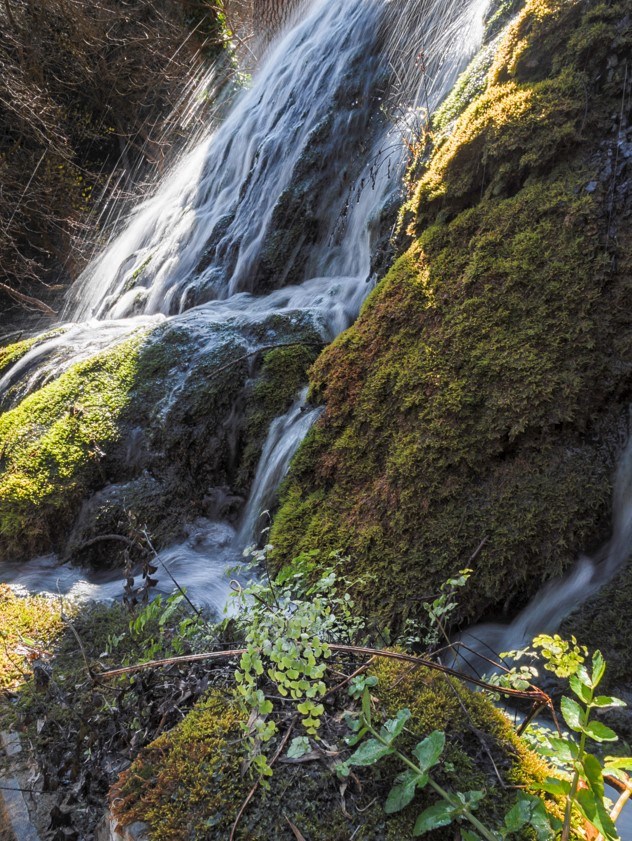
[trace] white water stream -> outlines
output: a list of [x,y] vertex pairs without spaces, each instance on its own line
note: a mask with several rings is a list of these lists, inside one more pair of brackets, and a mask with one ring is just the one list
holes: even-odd
[[[4,410],[69,366],[121,341],[139,327],[171,321],[213,342],[213,326],[228,324],[237,331],[271,313],[301,313],[328,342],[353,322],[371,285],[371,260],[383,206],[400,188],[404,151],[401,135],[412,129],[386,106],[394,84],[400,101],[413,107],[423,87],[423,105],[435,109],[480,43],[486,0],[314,0],[305,4],[297,21],[271,46],[248,91],[238,98],[225,122],[184,155],[149,198],[141,204],[72,288],[59,334],[36,346],[0,380],[0,405]],[[228,584],[223,572],[252,540],[295,451],[318,413],[305,407],[303,394],[284,416],[272,424],[238,533],[229,524],[200,521],[191,525],[186,540],[159,555],[193,600],[219,609],[225,603]],[[68,592],[111,599],[121,593],[120,573],[90,573],[48,557],[0,569],[0,579],[31,591]],[[270,242],[280,237],[281,262],[271,266]],[[426,69],[422,87],[418,55],[405,44],[419,44]]]

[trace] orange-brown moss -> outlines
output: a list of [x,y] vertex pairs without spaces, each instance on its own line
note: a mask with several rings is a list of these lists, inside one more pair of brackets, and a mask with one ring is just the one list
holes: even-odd
[[59,600],[40,596],[19,597],[6,585],[0,584],[0,690],[13,689],[31,674],[31,660],[38,659],[46,654],[59,636],[65,625],[61,613]]
[[[487,539],[458,615],[471,618],[516,596],[519,603],[543,579],[557,573],[600,538],[607,527],[612,468],[620,445],[620,426],[630,394],[630,318],[632,289],[629,274],[617,268],[607,230],[607,189],[600,186],[598,168],[606,159],[607,142],[614,142],[611,118],[622,93],[623,71],[604,73],[609,50],[622,57],[632,42],[622,1],[590,8],[577,0],[530,0],[502,42],[484,88],[457,121],[454,133],[436,146],[407,209],[410,230],[420,235],[366,303],[359,321],[323,354],[312,371],[312,393],[327,408],[295,459],[271,536],[279,563],[310,547],[344,549],[356,571],[377,573],[363,597],[365,606],[389,621],[419,609],[420,599],[467,561],[483,538]],[[618,233],[623,243],[627,223],[622,221]]]

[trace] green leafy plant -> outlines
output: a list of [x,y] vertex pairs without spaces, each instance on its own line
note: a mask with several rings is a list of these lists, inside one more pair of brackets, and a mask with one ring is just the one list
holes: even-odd
[[404,730],[411,714],[408,709],[401,709],[395,717],[385,722],[379,729],[373,724],[369,688],[365,687],[362,697],[362,710],[354,738],[356,742],[367,734],[371,737],[362,743],[349,759],[337,766],[338,773],[345,778],[353,766],[371,766],[387,756],[397,757],[407,769],[396,777],[385,804],[385,813],[392,814],[400,811],[412,802],[417,791],[428,786],[442,798],[419,814],[414,825],[413,836],[420,836],[454,822],[471,824],[473,830],[462,828],[460,833],[465,841],[501,841],[520,831],[528,824],[534,828],[539,841],[548,841],[554,833],[543,802],[539,798],[523,793],[511,811],[506,815],[504,825],[498,830],[490,830],[473,814],[486,794],[482,791],[449,792],[434,779],[432,771],[439,763],[445,747],[445,733],[436,729],[416,745],[412,752],[415,761],[395,747],[395,742]]
[[562,834],[563,841],[569,838],[573,811],[575,807],[587,822],[593,825],[604,838],[614,841],[619,838],[612,815],[606,805],[603,773],[618,772],[632,768],[632,758],[609,758],[603,767],[599,758],[587,751],[587,744],[592,741],[597,743],[614,742],[619,738],[614,731],[592,716],[593,711],[625,706],[624,702],[614,697],[595,694],[604,674],[606,665],[600,651],[593,654],[591,671],[578,661],[574,673],[569,675],[569,685],[575,697],[562,696],[561,711],[565,722],[571,733],[564,735],[549,735],[539,749],[542,754],[551,757],[568,771],[569,779],[548,778],[542,787],[545,791],[565,798],[565,813]]
[[[328,641],[332,639],[350,638],[363,624],[353,613],[353,601],[348,593],[338,594],[344,583],[335,570],[342,560],[338,555],[330,556],[335,565],[327,567],[314,579],[314,553],[306,553],[281,570],[274,580],[268,578],[237,590],[236,594],[239,610],[237,623],[245,633],[245,649],[235,673],[236,693],[247,714],[245,728],[253,767],[264,778],[271,773],[261,749],[277,732],[276,724],[267,718],[274,709],[264,690],[267,681],[278,696],[294,704],[308,736],[317,737],[325,707],[319,700],[326,692],[324,677],[331,651]],[[252,553],[256,566],[265,566],[266,556],[270,546]]]
[[515,665],[504,672],[486,679],[499,685],[521,688],[539,674],[536,665],[516,664],[524,658],[543,661],[544,668],[567,681],[576,699],[564,695],[561,700],[561,713],[571,733],[556,733],[540,725],[530,725],[524,735],[532,747],[567,778],[549,777],[541,788],[548,793],[563,798],[565,811],[561,835],[562,841],[570,839],[572,818],[575,808],[586,821],[594,826],[603,838],[613,841],[619,837],[614,822],[624,804],[623,800],[615,810],[609,811],[604,784],[604,773],[619,776],[627,783],[626,771],[632,769],[632,758],[608,758],[603,766],[598,757],[586,751],[589,741],[598,743],[615,741],[619,738],[613,730],[591,716],[593,710],[625,706],[624,702],[615,697],[594,694],[605,673],[606,665],[600,651],[593,653],[591,672],[584,666],[589,651],[573,637],[566,641],[558,635],[542,635],[534,638],[531,645],[521,650],[502,653],[500,658],[511,660]]
[[447,640],[446,626],[449,622],[450,614],[458,607],[457,592],[466,585],[472,573],[472,569],[461,569],[457,575],[449,578],[442,584],[436,597],[431,601],[422,603],[428,619],[420,625],[418,621],[407,619],[404,628],[404,632],[399,642],[409,649],[419,646],[429,649],[435,648],[441,640]]

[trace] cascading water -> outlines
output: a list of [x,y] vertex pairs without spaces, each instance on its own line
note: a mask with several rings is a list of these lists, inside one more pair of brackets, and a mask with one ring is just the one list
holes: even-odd
[[569,614],[586,602],[614,577],[629,559],[632,552],[632,438],[623,451],[618,465],[613,494],[613,517],[611,537],[592,557],[582,556],[567,574],[544,585],[510,624],[488,623],[475,626],[460,635],[459,640],[465,646],[455,655],[460,667],[464,666],[479,674],[490,671],[489,658],[499,653],[518,650],[529,644],[536,634],[554,633]]
[[[404,157],[401,136],[405,122],[395,126],[388,112],[394,80],[399,96],[412,105],[420,85],[418,66],[396,67],[406,20],[410,19],[409,41],[424,45],[424,107],[434,108],[449,91],[457,74],[480,43],[486,0],[402,0],[314,0],[306,5],[297,23],[270,49],[249,90],[240,97],[222,126],[208,136],[180,162],[77,281],[67,302],[60,332],[34,347],[0,382],[0,401],[5,409],[77,361],[116,344],[140,327],[146,329],[161,324],[195,338],[190,365],[199,354],[212,352],[223,329],[239,339],[247,355],[266,345],[259,328],[269,316],[307,323],[328,342],[352,323],[371,284],[373,251],[381,224],[380,213],[391,196],[398,194]],[[304,395],[271,427],[238,534],[227,522],[195,521],[185,541],[159,555],[194,599],[217,607],[224,603],[228,586],[220,574],[253,538],[261,509],[268,506],[293,454],[318,412],[304,408]],[[48,557],[1,571],[0,577],[33,590],[73,591],[106,598],[114,595],[119,573],[87,576]],[[177,401],[188,383],[186,370],[161,407]]]

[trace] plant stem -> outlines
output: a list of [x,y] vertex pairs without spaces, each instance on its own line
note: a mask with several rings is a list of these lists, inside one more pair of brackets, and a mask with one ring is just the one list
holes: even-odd
[[[570,833],[570,827],[572,811],[572,807],[576,797],[579,781],[580,770],[579,769],[585,754],[586,734],[582,731],[579,744],[579,752],[570,791],[567,799],[561,841],[569,841]],[[582,717],[582,727],[587,725],[591,707],[587,707]]]
[[[459,808],[463,817],[467,819],[487,841],[498,841],[497,837],[493,834],[459,801],[455,801],[451,795],[446,791],[428,774],[428,782],[435,791],[439,795],[450,804]],[[364,724],[375,739],[383,745],[392,749],[396,756],[408,767],[416,773],[420,775],[424,772],[406,756],[396,749],[392,748],[391,744],[381,736],[363,716]]]

